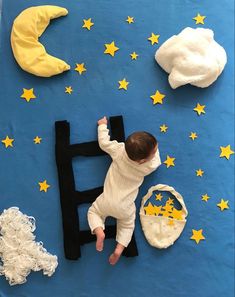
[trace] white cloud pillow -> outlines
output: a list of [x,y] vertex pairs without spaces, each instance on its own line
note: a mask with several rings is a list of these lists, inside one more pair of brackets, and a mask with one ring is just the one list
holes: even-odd
[[224,48],[217,43],[214,39],[214,35],[213,31],[209,29],[199,28],[195,29],[187,27],[178,34],[173,36],[163,43],[161,47],[156,51],[155,58],[158,63],[169,75],[168,79],[170,84],[173,89],[186,84],[190,84],[202,88],[207,87],[215,81],[222,72],[227,61],[227,56]]

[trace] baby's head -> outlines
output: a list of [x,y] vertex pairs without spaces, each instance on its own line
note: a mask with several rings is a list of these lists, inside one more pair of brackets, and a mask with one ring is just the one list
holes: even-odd
[[139,131],[141,132],[135,132],[133,133],[129,136],[128,137],[125,142],[125,149],[127,154],[130,159],[140,164],[141,164],[150,160],[153,158],[157,150],[158,143],[155,137],[149,133],[144,131]]

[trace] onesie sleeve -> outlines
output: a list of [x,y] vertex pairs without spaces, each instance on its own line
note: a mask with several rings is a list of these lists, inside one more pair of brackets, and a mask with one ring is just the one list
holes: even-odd
[[98,126],[98,140],[100,148],[107,153],[114,159],[118,156],[120,152],[123,147],[123,143],[120,143],[115,140],[112,141],[110,140],[109,129],[108,129],[106,124],[102,124]]
[[160,153],[159,154],[159,149],[157,149],[157,150],[153,158],[154,159],[151,159],[148,163],[147,161],[146,171],[146,175],[147,175],[151,173],[157,169],[161,164]]

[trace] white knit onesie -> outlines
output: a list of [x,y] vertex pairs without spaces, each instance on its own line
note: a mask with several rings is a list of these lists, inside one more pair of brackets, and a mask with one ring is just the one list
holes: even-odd
[[143,181],[145,176],[157,169],[161,164],[161,162],[158,149],[155,155],[151,160],[141,164],[131,160],[127,155],[124,143],[120,143],[116,141],[110,141],[109,130],[107,129],[107,125],[103,124],[98,126],[98,139],[100,148],[111,156],[113,161],[110,166],[105,179],[103,192],[94,202],[88,211],[88,221],[92,234],[94,229],[98,227],[105,229],[104,225],[106,217],[110,216],[117,219],[117,226],[116,241],[126,247],[127,247],[131,240],[134,229],[136,210],[134,202],[138,194],[139,188]]

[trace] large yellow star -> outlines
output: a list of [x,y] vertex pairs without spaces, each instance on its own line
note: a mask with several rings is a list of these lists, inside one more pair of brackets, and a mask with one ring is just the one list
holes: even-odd
[[182,210],[178,210],[174,208],[173,209],[171,216],[175,219],[179,220],[183,220],[183,215]]
[[86,69],[84,66],[84,63],[78,64],[76,62],[76,66],[75,71],[79,72],[80,75],[87,70]]
[[162,208],[163,207],[154,205],[154,214],[158,216],[158,215],[162,213]]
[[234,154],[234,153],[233,149],[232,151],[230,145],[229,145],[225,147],[220,146],[222,147],[220,147],[221,151],[220,157],[225,157],[227,159],[231,158],[230,157],[230,155]]
[[8,146],[13,147],[13,144],[12,144],[14,140],[15,139],[10,139],[7,135],[6,137],[3,141],[2,139],[2,143],[4,143],[5,147],[6,148],[10,147]]
[[134,17],[132,17],[128,16],[126,20],[129,24],[134,23]]
[[196,175],[202,177],[204,173],[205,172],[201,169],[197,169],[199,170],[196,170]]
[[197,132],[191,132],[190,136],[189,137],[193,140],[194,140],[198,137],[196,133]]
[[40,144],[42,139],[43,138],[41,138],[37,136],[34,138],[34,143],[36,144]]
[[66,87],[65,88],[65,93],[71,94],[73,91],[72,87],[70,86]]
[[147,215],[154,215],[155,213],[155,209],[151,202],[149,202],[149,204],[145,207],[144,208],[145,211]]
[[201,115],[201,113],[204,113],[205,115],[204,107],[205,109],[205,105],[200,105],[198,102],[197,105],[194,109],[194,111],[195,111],[199,114],[197,115]]
[[192,229],[193,234],[191,238],[189,239],[195,240],[197,244],[201,241],[199,240],[203,240],[206,238],[202,235],[203,229],[197,230]]
[[202,195],[202,201],[206,201],[207,203],[208,199],[210,199],[210,196],[206,195],[208,194],[203,194],[205,195]]
[[91,25],[92,26],[95,24],[91,22],[91,18],[90,18],[86,20],[85,19],[83,20],[84,24],[83,24],[82,28],[85,28],[89,30],[91,29]]
[[136,60],[139,55],[135,52],[131,53],[130,55],[132,59],[132,60]]
[[160,132],[162,132],[166,133],[168,128],[165,124],[164,124],[160,126]]
[[192,18],[196,21],[196,24],[204,24],[204,20],[206,17],[207,16],[202,16],[198,13],[196,17]]
[[175,166],[174,161],[176,159],[167,155],[167,159],[164,161],[164,165],[165,163],[168,169],[170,166]]
[[127,86],[129,85],[129,81],[128,83],[125,78],[121,81],[119,81],[119,89],[123,89],[127,90]]
[[155,195],[156,199],[156,200],[161,201],[163,197],[161,193],[159,193]]
[[150,35],[152,36],[147,39],[152,42],[150,43],[153,45],[156,43],[158,43],[158,39],[160,36],[161,35],[156,35],[153,33]]
[[222,199],[221,198],[221,202],[216,205],[221,209],[219,210],[223,211],[225,209],[229,209],[228,203],[229,201],[228,200],[226,201]]
[[106,50],[103,52],[106,54],[111,54],[109,55],[114,56],[116,51],[120,49],[119,48],[115,46],[114,40],[111,44],[105,44]]
[[153,99],[153,103],[154,105],[157,104],[163,104],[163,99],[165,96],[166,95],[162,94],[157,90],[155,94],[150,96],[151,99]]
[[42,181],[44,182],[40,182],[38,183],[40,187],[40,191],[48,192],[47,191],[47,190],[50,186],[49,183],[48,185],[46,180]]
[[33,88],[29,89],[27,89],[23,88],[23,95],[22,93],[21,98],[23,98],[28,102],[32,99],[36,98],[36,97],[33,92],[34,92],[34,89]]
[[164,209],[168,212],[172,212],[173,210],[173,206],[166,202],[167,203],[163,206],[163,210]]

